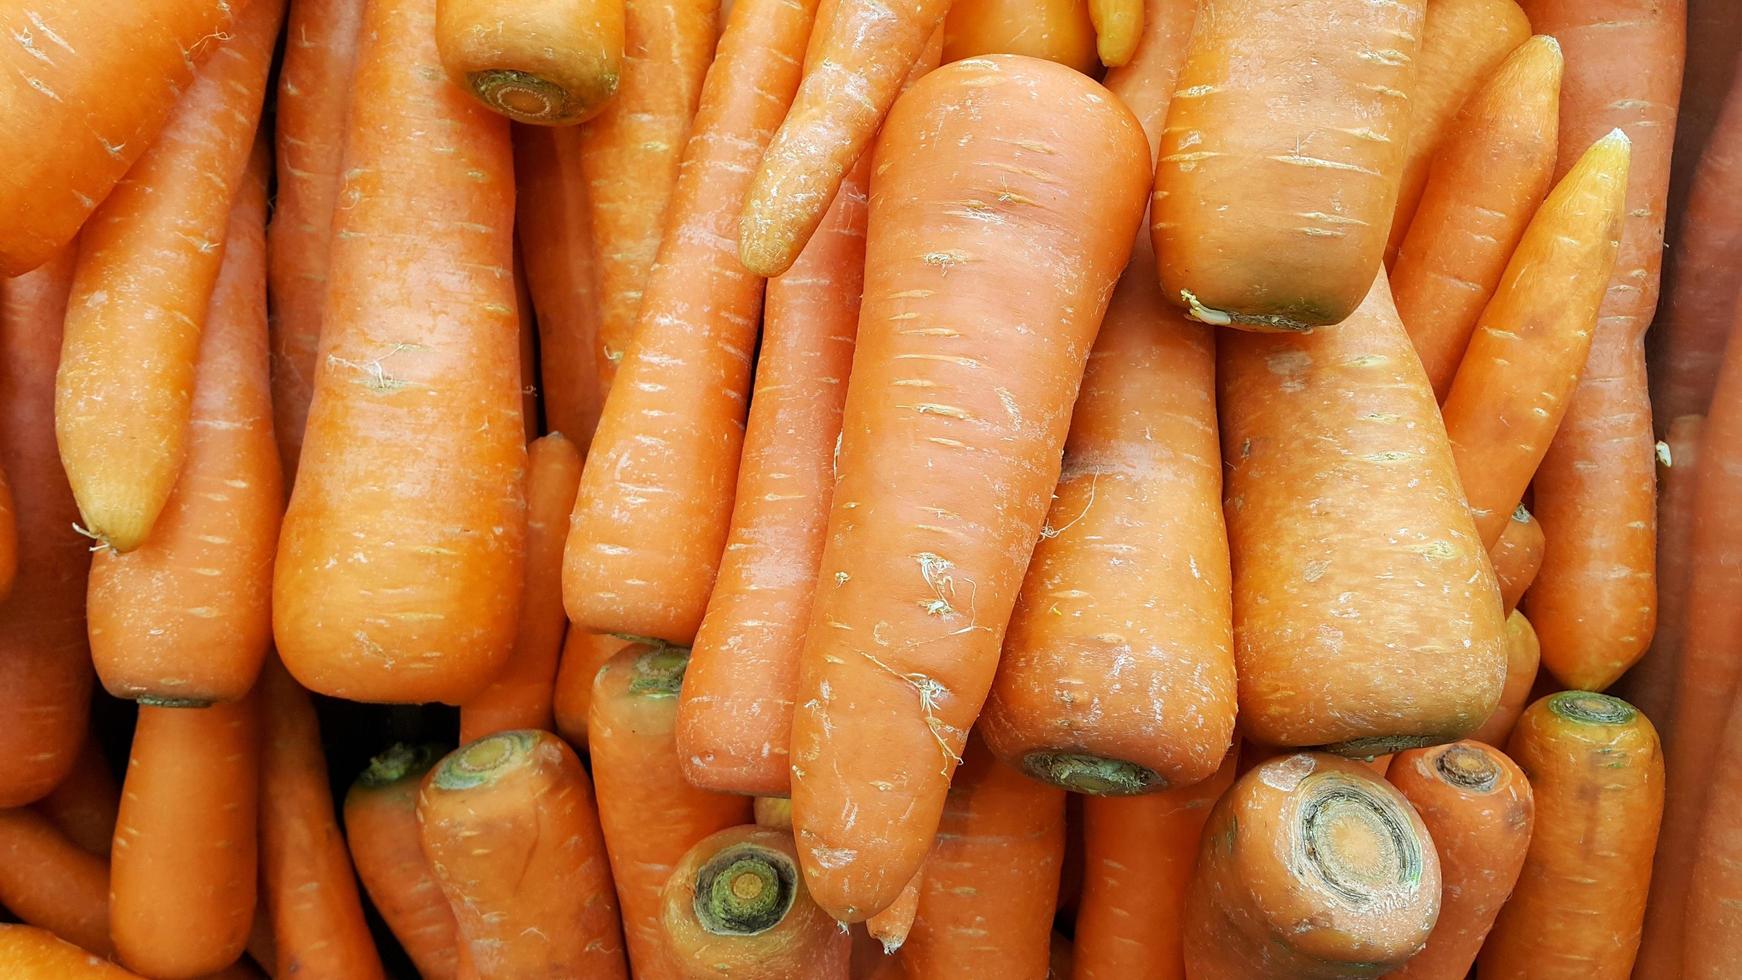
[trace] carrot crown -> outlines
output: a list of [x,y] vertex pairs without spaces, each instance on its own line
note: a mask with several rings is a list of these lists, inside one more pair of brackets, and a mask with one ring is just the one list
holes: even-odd
[[522,730],[497,733],[477,740],[449,754],[434,772],[433,785],[446,790],[462,790],[474,788],[494,781],[529,758],[539,740],[539,732]]
[[1558,716],[1575,723],[1594,725],[1624,725],[1633,721],[1638,711],[1625,701],[1603,694],[1584,691],[1564,691],[1551,696],[1548,703],[1548,709]]
[[1042,751],[1029,752],[1022,760],[1022,767],[1027,774],[1042,781],[1079,793],[1101,796],[1123,796],[1136,795],[1167,788],[1167,781],[1155,770],[1131,762],[1078,753]]
[[1300,812],[1299,830],[1306,864],[1328,892],[1354,907],[1366,906],[1391,889],[1419,885],[1423,871],[1423,856],[1420,842],[1399,803],[1348,777],[1338,776],[1317,780]]
[[766,931],[781,922],[794,905],[797,887],[797,870],[791,858],[775,850],[746,842],[724,848],[708,860],[697,872],[693,910],[700,925],[709,933],[722,936],[753,936]]
[[372,759],[368,765],[357,778],[357,784],[371,788],[385,787],[409,778],[421,778],[445,752],[442,748],[433,744],[408,745],[404,743],[397,743]]
[[650,698],[674,698],[678,696],[690,656],[689,648],[656,642],[635,658],[632,665],[632,672],[627,691],[634,696]]

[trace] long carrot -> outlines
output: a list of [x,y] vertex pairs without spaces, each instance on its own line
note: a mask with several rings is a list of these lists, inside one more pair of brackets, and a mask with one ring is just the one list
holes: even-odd
[[1541,526],[1521,504],[1515,510],[1489,554],[1500,590],[1503,611],[1509,614],[1514,610],[1539,571],[1546,545]]
[[1533,793],[1522,771],[1496,747],[1463,740],[1449,745],[1399,753],[1386,778],[1409,800],[1428,830],[1440,861],[1443,894],[1439,918],[1425,947],[1392,976],[1412,980],[1462,980],[1468,975],[1493,921],[1517,880],[1531,836],[1534,813]]
[[1084,801],[1085,882],[1075,927],[1073,980],[1184,980],[1183,911],[1203,827],[1215,802],[1232,783],[1238,753],[1231,750],[1214,776],[1197,784],[1129,799],[1087,797]]
[[59,460],[53,436],[54,377],[73,262],[70,249],[33,273],[0,283],[0,435],[0,464],[10,477],[16,509],[20,563],[26,570],[0,608],[0,718],[0,757],[9,761],[0,771],[0,806],[20,806],[46,795],[71,769],[86,733],[92,675],[85,634],[84,605],[89,556],[86,542],[70,529],[79,516]]
[[24,925],[0,924],[0,971],[6,975],[34,980],[140,980],[137,975],[59,938],[46,930]]
[[110,850],[120,798],[120,787],[96,738],[93,734],[84,740],[70,773],[55,786],[54,790],[36,804],[36,808],[46,816],[71,840],[86,851],[106,858]]
[[1239,778],[1213,809],[1205,827],[1184,918],[1186,975],[1190,977],[1241,980],[1370,977],[1401,966],[1428,939],[1441,905],[1441,868],[1431,839],[1420,818],[1399,792],[1358,762],[1313,752],[1272,758]]
[[1580,148],[1615,127],[1632,139],[1625,222],[1614,273],[1601,310],[1589,358],[1557,434],[1533,482],[1533,510],[1548,538],[1544,564],[1524,604],[1542,642],[1544,660],[1569,684],[1595,686],[1612,682],[1647,649],[1655,623],[1655,552],[1654,449],[1642,340],[1656,304],[1667,179],[1684,42],[1683,0],[1525,0],[1535,31],[1556,36],[1564,49],[1567,67],[1562,86],[1559,172],[1571,167]]
[[1520,46],[1450,122],[1428,170],[1407,236],[1394,227],[1393,236],[1403,236],[1390,274],[1399,313],[1439,399],[1443,401],[1483,309],[1493,295],[1529,221],[1550,188],[1557,149],[1559,93],[1563,62],[1557,41],[1541,35]]
[[1337,328],[1304,335],[1224,334],[1219,345],[1223,448],[1227,464],[1225,501],[1234,572],[1234,636],[1242,730],[1261,742],[1286,746],[1339,745],[1337,751],[1366,756],[1463,737],[1491,713],[1505,676],[1505,640],[1498,591],[1464,499],[1426,378],[1394,313],[1382,271],[1361,309]]
[[1737,804],[1742,798],[1742,770],[1737,763],[1742,757],[1742,714],[1733,706],[1713,755],[1708,802],[1695,843],[1685,907],[1669,910],[1685,919],[1682,976],[1688,980],[1720,980],[1733,974],[1742,937],[1742,922],[1738,918],[1738,897],[1742,895],[1742,834],[1738,833]]
[[424,776],[444,754],[441,749],[428,745],[409,746],[400,744],[375,757],[348,789],[343,806],[345,836],[352,861],[369,897],[423,977],[433,980],[453,980],[458,970],[458,949],[454,913],[441,892],[421,847],[416,810],[418,790]]
[[109,869],[107,859],[81,848],[44,816],[28,809],[0,810],[0,904],[21,921],[46,929],[71,943],[105,956],[115,955],[109,931]]
[[348,980],[382,980],[384,973],[363,914],[346,846],[336,822],[317,720],[311,701],[275,658],[269,658],[261,674],[260,695],[264,724],[261,766],[260,843],[263,897],[272,916],[276,954],[274,977],[344,977]]
[[625,41],[624,0],[544,0],[534,3],[493,0],[439,0],[435,35],[443,64],[453,82],[493,110],[519,122],[554,126],[580,123],[596,115],[617,90],[622,75]]
[[469,99],[440,76],[433,39],[434,0],[385,0],[368,7],[345,153],[344,207],[338,212],[322,350],[302,462],[284,521],[274,578],[273,631],[286,666],[310,689],[363,701],[459,701],[477,692],[504,663],[512,646],[522,569],[525,455],[512,263],[512,165],[507,122]]
[[1674,719],[1689,590],[1696,483],[1704,416],[1682,416],[1670,422],[1660,449],[1658,480],[1659,625],[1647,654],[1632,667],[1617,686],[1617,693],[1643,711],[1662,734],[1667,757],[1674,753]]
[[953,0],[943,22],[943,61],[948,62],[991,54],[1017,54],[1051,60],[1090,74],[1098,66],[1096,33],[1089,0]]
[[1582,978],[1605,980],[1626,978],[1633,968],[1663,799],[1663,759],[1652,723],[1625,702],[1600,694],[1570,690],[1536,701],[1521,717],[1507,750],[1528,777],[1535,796],[1537,817],[1518,884],[1501,911],[1477,964],[1483,980]]
[[9,163],[0,191],[0,275],[15,276],[43,265],[67,244],[164,127],[200,61],[208,56],[246,6],[223,0],[144,0],[120,5],[99,3],[9,4],[0,13],[0,28],[17,43],[6,47],[0,102],[9,108],[0,127],[0,153]]
[[123,552],[137,548],[151,531],[174,488],[185,457],[196,368],[209,299],[220,268],[231,201],[245,176],[285,0],[255,0],[239,14],[234,33],[205,65],[160,136],[92,216],[82,234],[57,379],[55,425],[62,458],[88,532],[101,543]]
[[[1041,60],[996,56],[954,63],[919,80],[891,114],[874,158],[865,293],[819,585],[802,660],[792,745],[794,818],[807,882],[821,905],[843,921],[859,921],[892,903],[924,860],[967,729],[987,695],[1026,557],[1038,540],[1059,468],[1069,411],[1111,287],[1129,252],[1141,211],[1146,151],[1136,119],[1079,73]],[[975,166],[938,164],[968,152]]]
[[600,667],[631,642],[609,634],[599,634],[571,625],[565,637],[553,695],[553,706],[556,731],[579,751],[585,751],[587,744],[587,727],[594,680]]
[[1539,674],[1540,658],[1540,645],[1534,630],[1523,613],[1512,609],[1507,618],[1507,676],[1498,704],[1488,718],[1467,738],[1499,747],[1505,746],[1518,719],[1529,703]]
[[290,0],[285,49],[274,103],[277,159],[274,207],[268,229],[268,286],[271,299],[272,389],[274,428],[287,485],[297,470],[315,376],[335,212],[340,189],[344,126],[366,0]]

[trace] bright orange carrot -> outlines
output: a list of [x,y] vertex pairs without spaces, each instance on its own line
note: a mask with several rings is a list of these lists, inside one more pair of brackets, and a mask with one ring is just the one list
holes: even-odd
[[585,751],[587,744],[587,726],[594,679],[600,667],[631,642],[609,634],[597,634],[571,624],[565,637],[553,693],[553,706],[556,729],[577,751]]
[[85,737],[92,675],[85,634],[84,605],[89,543],[70,530],[79,515],[59,460],[53,436],[54,377],[73,262],[71,249],[33,273],[0,283],[0,425],[0,464],[10,477],[16,509],[20,565],[27,570],[0,608],[0,718],[0,757],[9,761],[0,771],[0,806],[19,806],[44,796],[69,772]]
[[1647,654],[1629,670],[1617,687],[1617,693],[1644,712],[1662,734],[1667,758],[1675,752],[1673,723],[1690,582],[1695,487],[1704,417],[1684,416],[1672,421],[1660,446],[1658,484],[1659,625]]
[[1515,510],[1490,553],[1490,558],[1500,590],[1503,611],[1509,614],[1514,610],[1539,571],[1545,546],[1545,539],[1540,525],[1521,504]]
[[617,906],[586,774],[572,750],[551,733],[521,730],[491,735],[449,754],[425,779],[416,805],[424,851],[453,912],[464,949],[462,975],[487,980],[517,980],[535,977],[626,977]]
[[344,829],[350,855],[369,897],[426,980],[453,980],[459,968],[455,918],[421,848],[416,810],[420,782],[444,752],[432,745],[396,745],[374,759],[351,785],[343,803]]
[[35,806],[78,846],[89,852],[106,858],[110,850],[120,798],[120,786],[93,734],[85,738],[71,772]]
[[[916,920],[925,871],[923,865],[892,904],[866,919],[864,926],[870,937],[878,941],[885,955],[893,954],[903,946],[911,933]],[[788,831],[790,829],[790,805],[787,812]]]
[[1095,28],[1097,53],[1101,63],[1110,67],[1123,66],[1130,62],[1144,33],[1145,0],[1089,0],[1089,11]]
[[68,941],[105,957],[115,955],[109,929],[109,869],[107,859],[81,848],[44,816],[28,809],[0,810],[0,904],[20,920],[50,931]]
[[1508,662],[1506,680],[1498,704],[1482,725],[1469,734],[1469,739],[1500,747],[1506,745],[1516,721],[1531,701],[1539,673],[1540,661],[1540,645],[1533,628],[1522,612],[1511,610],[1506,621]]
[[438,0],[435,36],[444,66],[453,82],[490,108],[519,122],[554,126],[578,123],[595,116],[616,92],[622,75],[625,40],[624,0],[543,0],[535,3],[494,0]]
[[505,662],[513,643],[522,567],[525,455],[512,261],[512,164],[507,121],[476,104],[440,75],[433,38],[434,0],[383,0],[368,7],[345,149],[344,206],[337,215],[326,323],[302,463],[284,522],[274,577],[273,625],[279,652],[292,673],[313,690],[364,701],[460,701],[478,692]]
[[126,553],[142,544],[161,514],[183,467],[201,336],[224,252],[225,230],[233,197],[244,178],[286,0],[254,0],[239,14],[234,32],[205,65],[160,136],[93,215],[81,237],[57,380],[55,419],[58,446],[88,533],[103,544]]
[[1742,800],[1742,720],[1742,714],[1733,707],[1712,756],[1714,765],[1710,775],[1709,801],[1696,840],[1685,908],[1671,908],[1671,912],[1685,918],[1682,977],[1692,980],[1723,980],[1735,973],[1739,943],[1742,939],[1742,923],[1738,917],[1738,898],[1742,893],[1742,834],[1738,833],[1737,801]]
[[[1407,236],[1394,224],[1392,235],[1402,239],[1390,275],[1399,312],[1437,396],[1443,402],[1483,308],[1493,295],[1527,225],[1550,187],[1557,152],[1558,106],[1563,62],[1557,41],[1541,35],[1520,46],[1450,122],[1431,160]],[[1430,5],[1430,23],[1442,4]],[[1500,1],[1517,13],[1513,0]]]
[[1087,0],[954,0],[943,22],[943,61],[948,62],[990,54],[1017,54],[1051,60],[1086,73],[1093,73],[1098,65],[1095,26],[1091,18],[1092,4]]
[[24,925],[0,924],[0,973],[26,980],[140,980],[137,975],[56,937],[46,930]]
[[1124,101],[1138,119],[1151,142],[1152,157],[1157,146],[1196,15],[1196,0],[1148,0],[1143,21],[1143,32],[1132,59],[1125,65],[1109,70],[1104,80],[1106,86]]

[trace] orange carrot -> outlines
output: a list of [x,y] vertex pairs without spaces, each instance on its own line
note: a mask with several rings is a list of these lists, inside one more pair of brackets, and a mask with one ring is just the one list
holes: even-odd
[[1122,99],[1137,117],[1151,142],[1152,156],[1158,144],[1196,14],[1196,0],[1149,0],[1143,22],[1143,32],[1133,57],[1126,65],[1108,71],[1104,84]]
[[623,69],[625,38],[624,0],[544,0],[534,3],[487,0],[438,0],[435,36],[443,65],[452,81],[491,109],[519,122],[554,126],[574,124],[593,117],[616,92]]
[[16,576],[18,553],[18,537],[14,504],[9,484],[4,473],[0,469],[0,603],[10,594]]
[[[1519,47],[1449,123],[1425,177],[1407,236],[1394,224],[1392,235],[1401,238],[1391,277],[1399,312],[1439,400],[1443,401],[1485,304],[1489,302],[1527,225],[1549,189],[1557,153],[1558,105],[1563,62],[1557,41],[1540,35]],[[1430,5],[1429,22],[1443,5]],[[1513,0],[1501,1],[1516,13]]]
[[556,729],[577,751],[585,751],[587,744],[587,726],[594,679],[600,667],[631,642],[609,634],[597,634],[571,624],[565,636],[553,694],[553,706]]
[[524,730],[495,734],[467,745],[444,758],[423,782],[416,807],[424,851],[453,912],[464,949],[462,975],[487,980],[518,980],[535,976],[605,978],[626,976],[617,909],[586,774],[572,750],[551,733]]
[[418,790],[424,776],[444,753],[432,745],[409,746],[400,744],[375,757],[351,785],[343,803],[344,829],[350,855],[369,897],[423,977],[432,980],[453,980],[458,970],[458,948],[454,916],[421,849],[416,810]]
[[1675,753],[1672,736],[1682,644],[1689,590],[1695,487],[1704,417],[1684,416],[1672,421],[1660,446],[1658,480],[1659,625],[1648,652],[1617,685],[1617,693],[1644,712],[1662,734],[1667,757]]
[[537,357],[536,316],[525,272],[522,250],[516,237],[514,249],[513,278],[515,289],[518,345],[517,360],[524,438],[529,443],[538,438],[542,430],[539,409],[540,399]]
[[1668,910],[1685,919],[1682,977],[1692,980],[1722,980],[1735,972],[1739,936],[1738,897],[1742,891],[1742,835],[1738,835],[1736,803],[1742,799],[1742,773],[1737,764],[1742,755],[1742,714],[1733,706],[1714,753],[1707,807],[1695,843],[1685,907]]
[[89,852],[106,858],[110,850],[120,798],[120,788],[95,735],[85,737],[70,773],[35,806],[78,846]]
[[59,460],[53,436],[54,377],[73,262],[70,249],[34,273],[0,283],[0,435],[0,464],[10,476],[16,509],[20,565],[27,570],[0,606],[0,719],[0,757],[9,761],[0,770],[0,806],[18,806],[43,797],[70,771],[85,737],[92,675],[85,634],[84,606],[89,544],[70,529],[79,516]]
[[791,804],[790,799],[777,797],[756,797],[753,802],[753,812],[754,822],[759,826],[791,831],[792,825]]
[[115,955],[109,929],[109,869],[106,857],[95,855],[80,847],[43,816],[28,809],[0,810],[0,904],[20,920],[47,930],[76,945],[105,956]]
[[273,212],[268,228],[268,286],[271,299],[272,392],[274,427],[287,486],[296,473],[315,376],[335,212],[339,194],[344,131],[365,0],[290,0],[285,49],[274,106],[276,122],[276,182]]
[[[885,955],[893,954],[904,945],[915,924],[925,871],[923,866],[911,879],[892,904],[867,919],[864,924],[868,935],[878,941]],[[790,806],[786,814],[790,831]]]
[[1545,539],[1540,525],[1522,504],[1516,509],[1489,554],[1500,590],[1503,611],[1509,614],[1514,610],[1539,571],[1545,546]]
[[1144,33],[1145,0],[1089,0],[1089,11],[1094,24],[1097,52],[1101,63],[1110,67],[1123,66],[1130,62]]
[[273,631],[286,666],[310,689],[359,700],[458,702],[478,692],[507,660],[514,638],[524,532],[524,449],[512,267],[512,162],[507,124],[440,77],[433,37],[434,0],[383,0],[368,7],[347,134],[342,208],[337,215],[325,333],[301,467],[283,524],[274,579]]
[[0,924],[0,973],[25,980],[140,980],[137,975],[56,937],[49,931],[22,925]]
[[943,22],[943,61],[950,62],[990,54],[1017,54],[1051,60],[1086,73],[1093,73],[1098,67],[1095,26],[1091,16],[1092,3],[1088,0],[954,0]]
[[1539,674],[1540,658],[1540,645],[1534,630],[1522,612],[1513,609],[1506,620],[1508,658],[1506,680],[1498,704],[1482,725],[1469,734],[1469,739],[1500,747],[1506,745],[1516,721],[1531,701]]
[[243,181],[286,0],[254,0],[238,16],[234,33],[207,62],[158,139],[94,213],[81,237],[57,380],[55,419],[58,446],[89,535],[123,553],[137,548],[151,531],[183,470],[200,340],[221,262],[231,201]]
[[1537,817],[1518,884],[1502,909],[1477,963],[1483,980],[1582,978],[1612,980],[1628,977],[1634,963],[1663,798],[1663,759],[1652,723],[1625,702],[1600,694],[1570,690],[1536,701],[1521,717],[1507,750],[1528,777],[1535,799]]

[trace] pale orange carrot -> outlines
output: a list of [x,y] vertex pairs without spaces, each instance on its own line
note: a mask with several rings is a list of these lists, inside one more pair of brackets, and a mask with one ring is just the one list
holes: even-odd
[[577,751],[585,752],[587,745],[587,724],[594,679],[600,667],[631,642],[613,635],[596,633],[571,624],[564,639],[553,695],[553,706],[556,729]]
[[91,853],[106,857],[110,849],[120,797],[120,786],[94,734],[84,740],[72,770],[50,793],[36,804],[36,808],[51,819],[59,829],[78,845]]

